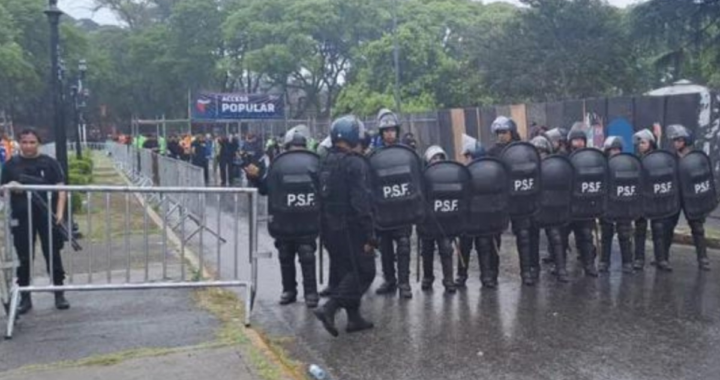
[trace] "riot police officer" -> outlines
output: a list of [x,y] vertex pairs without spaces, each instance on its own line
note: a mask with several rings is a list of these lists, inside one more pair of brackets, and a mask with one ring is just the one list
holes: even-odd
[[553,128],[544,133],[544,136],[551,142],[552,146],[552,150],[553,154],[567,155],[567,140],[566,142],[567,133],[564,129],[558,128]]
[[[315,179],[309,173],[317,171],[319,160],[317,155],[307,150],[307,141],[309,137],[309,131],[306,126],[301,125],[288,130],[284,137],[283,145],[286,152],[276,157],[262,177],[259,168],[252,164],[245,169],[249,180],[259,189],[260,194],[268,196],[269,210],[272,217],[268,224],[269,233],[274,237],[280,263],[283,292],[280,299],[280,305],[287,305],[297,301],[296,266],[295,261],[296,255],[300,263],[303,279],[304,296],[307,307],[312,308],[317,307],[319,300],[316,281],[316,241],[319,231],[319,207],[315,201],[317,195]],[[296,180],[287,184],[284,179],[292,175]]]
[[[441,222],[435,218],[436,212],[445,211],[454,211],[450,208],[460,209],[462,205],[454,204],[450,202],[446,205],[438,200],[440,205],[439,209],[433,204],[431,208],[426,215],[426,220],[422,223],[418,225],[418,233],[420,237],[421,251],[423,271],[423,277],[421,285],[421,289],[425,291],[431,290],[434,279],[434,273],[433,266],[435,245],[437,245],[438,252],[440,257],[443,276],[442,282],[446,292],[450,294],[455,293],[456,289],[453,277],[453,252],[452,241],[454,237],[447,235],[448,231],[443,227]],[[443,149],[436,145],[428,147],[424,155],[425,164],[430,165],[447,160],[447,155]],[[435,201],[429,190],[426,194],[429,202]],[[428,174],[426,176],[425,181],[432,181]],[[427,187],[431,187],[432,184],[425,183]],[[438,231],[434,235],[431,231]],[[448,205],[452,207],[444,207]]]
[[[378,233],[384,282],[376,289],[376,294],[393,294],[399,289],[400,297],[409,299],[413,297],[410,282],[410,258],[411,253],[410,238],[413,226],[409,224],[398,228],[379,230]],[[375,147],[377,149],[399,144],[400,122],[396,114],[387,109],[381,109],[377,117],[378,125],[378,141]],[[396,261],[397,263],[397,278],[396,275]]]
[[548,243],[548,253],[555,265],[553,272],[556,276],[558,281],[564,283],[569,281],[569,276],[566,267],[566,260],[565,251],[562,240],[562,228],[569,222],[571,186],[572,182],[572,167],[569,161],[563,156],[555,157],[562,162],[558,164],[552,162],[553,158],[548,159],[553,153],[553,145],[546,136],[539,135],[533,138],[530,142],[538,151],[543,162],[542,172],[543,178],[543,192],[540,210],[533,218],[530,230],[530,254],[532,268],[537,268],[533,274],[538,275],[540,266],[539,259],[540,228],[544,228]]
[[[593,238],[592,234],[595,227],[595,220],[575,220],[570,223],[564,234],[564,241],[565,245],[569,242],[568,237],[571,232],[574,234],[576,246],[586,276],[597,277],[598,273],[595,264],[596,247],[593,242]],[[586,148],[587,138],[583,129],[581,123],[575,123],[568,134],[567,139],[570,153]]]
[[371,190],[368,186],[369,182],[370,170],[367,162],[360,152],[365,131],[362,123],[356,116],[344,116],[334,121],[331,128],[331,137],[333,145],[329,150],[327,155],[321,162],[319,173],[320,198],[322,203],[321,224],[326,237],[326,244],[332,260],[337,264],[338,283],[333,289],[329,300],[313,312],[331,335],[338,336],[338,331],[335,325],[335,315],[340,308],[344,308],[347,314],[348,320],[346,331],[350,333],[372,328],[373,324],[362,317],[360,313],[361,298],[370,286],[375,276],[375,266],[374,249],[376,245],[372,207]]
[[522,140],[521,139],[517,131],[516,123],[511,119],[504,116],[500,116],[494,120],[491,126],[491,131],[496,137],[496,143],[491,148],[487,150],[487,155],[491,157],[499,157],[504,148],[513,142]]
[[[622,218],[614,222],[608,218],[600,218],[601,234],[601,256],[598,270],[602,273],[607,273],[610,269],[613,236],[616,230],[617,232],[622,261],[622,271],[625,273],[633,273],[633,257],[631,236],[632,232],[631,220]],[[606,155],[609,159],[622,153],[623,149],[623,142],[621,137],[615,136],[610,136],[604,142],[603,149]],[[612,203],[616,196],[622,195],[615,191],[614,195],[610,197],[609,203]],[[611,165],[611,178],[615,173]],[[638,174],[637,179],[641,178]],[[612,208],[611,204],[608,209]]]
[[[658,218],[651,221],[651,229],[654,249],[655,263],[656,267],[661,271],[670,272],[672,269],[666,257],[667,247],[664,238],[667,219]],[[648,224],[647,219],[645,217],[635,220],[635,254],[633,268],[640,271],[644,269],[646,237]],[[652,132],[648,129],[644,129],[633,134],[633,140],[636,147],[637,155],[642,159],[650,154],[657,149],[656,141]]]
[[[34,254],[35,236],[39,234],[43,254],[53,285],[63,286],[65,275],[61,256],[64,240],[58,230],[63,222],[66,208],[66,192],[53,193],[37,192],[33,195],[33,200],[29,204],[25,193],[13,192],[9,201],[13,223],[12,231],[14,246],[20,263],[16,270],[17,282],[20,287],[30,286],[31,270],[31,254]],[[40,137],[34,130],[25,130],[20,133],[20,154],[12,157],[5,165],[2,171],[1,184],[64,185],[66,178],[57,160],[39,152]],[[26,314],[32,307],[31,293],[22,292],[18,310],[18,314]],[[64,291],[54,292],[56,308],[60,310],[68,309],[70,305],[64,296]],[[48,212],[54,212],[53,219],[56,225],[50,226],[48,222]],[[32,241],[28,238],[32,230]],[[50,195],[50,202],[46,201]]]
[[[468,270],[471,257],[471,252],[474,246],[477,253],[480,266],[481,276],[480,278],[483,288],[493,289],[497,287],[498,283],[499,265],[498,245],[499,236],[480,234],[474,237],[471,233],[466,233],[460,237],[459,249],[461,254],[457,270],[456,287],[461,288],[465,288],[468,277]],[[486,152],[483,146],[475,139],[468,139],[464,144],[462,153],[467,165],[486,156]]]
[[[680,162],[681,170],[679,170],[682,196],[681,201],[682,207],[692,235],[697,257],[698,266],[701,270],[710,271],[710,265],[707,253],[707,244],[704,231],[705,215],[713,210],[717,205],[717,200],[712,168],[706,154],[693,149],[693,138],[691,132],[682,125],[669,125],[667,129],[667,138],[672,141],[677,156]],[[674,233],[674,229],[679,221],[679,211],[668,220],[666,234],[667,248],[669,252]],[[705,175],[686,175],[690,171]],[[685,165],[689,170],[682,170]],[[690,157],[691,152],[694,157]]]
[[[497,143],[487,151],[490,157],[500,157],[510,168],[511,175],[516,186],[511,187],[511,194],[510,211],[512,231],[516,238],[516,244],[523,283],[528,286],[534,286],[539,276],[539,260],[535,260],[532,256],[530,239],[531,215],[536,211],[539,192],[540,158],[536,150],[532,145],[525,143],[518,143],[520,139],[515,122],[508,117],[500,116],[494,120],[491,126],[491,130],[497,137]],[[524,168],[530,165],[534,168],[530,171]],[[514,146],[518,148],[512,152],[507,152]]]

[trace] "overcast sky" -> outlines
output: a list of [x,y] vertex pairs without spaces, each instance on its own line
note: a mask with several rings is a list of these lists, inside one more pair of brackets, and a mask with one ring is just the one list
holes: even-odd
[[[75,18],[89,18],[100,24],[118,24],[119,22],[115,16],[112,13],[105,10],[96,12],[91,12],[95,1],[91,0],[59,0],[59,7],[65,12]],[[644,0],[608,0],[610,4],[617,6],[622,7],[639,2]],[[503,1],[515,4],[519,4],[519,0],[482,0],[485,2]]]

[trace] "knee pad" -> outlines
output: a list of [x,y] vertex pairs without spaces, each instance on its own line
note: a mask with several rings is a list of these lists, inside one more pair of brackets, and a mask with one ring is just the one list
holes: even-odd
[[408,255],[409,257],[410,251],[410,240],[408,236],[402,236],[397,239],[397,254],[400,255]]
[[705,232],[704,227],[704,223],[701,221],[694,220],[696,221],[690,221],[688,222],[691,229],[691,231],[692,235],[697,236],[704,236]]
[[437,240],[438,246],[438,250],[441,257],[452,257],[453,250],[451,240],[449,239],[439,239]]
[[291,249],[291,245],[287,243],[275,240],[275,245],[278,250],[278,257],[280,261],[286,261],[290,260],[291,261],[294,259],[295,251]]
[[314,265],[315,261],[315,248],[308,244],[301,244],[298,248],[298,252],[299,260],[302,265]]

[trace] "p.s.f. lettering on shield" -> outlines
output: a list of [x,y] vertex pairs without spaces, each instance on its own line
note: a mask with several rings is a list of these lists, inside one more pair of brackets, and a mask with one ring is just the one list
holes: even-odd
[[383,186],[383,196],[385,199],[398,198],[407,196],[410,192],[409,185],[407,182],[402,184],[395,184],[391,185]]
[[632,185],[630,186],[618,186],[617,188],[616,195],[619,197],[631,197],[635,195],[636,191],[636,186]]
[[581,193],[596,193],[600,192],[602,186],[601,182],[582,182],[581,185]]
[[703,182],[697,183],[694,186],[695,195],[696,194],[701,194],[709,191],[710,189],[710,181],[708,180]]
[[653,185],[654,194],[665,194],[669,193],[672,189],[672,182],[667,182],[663,183],[657,183]]
[[434,201],[434,212],[438,213],[457,212],[459,207],[457,199],[451,200],[441,200],[439,199]]
[[532,178],[527,178],[523,179],[519,179],[514,181],[514,191],[517,192],[523,192],[532,190],[534,186],[534,179]]
[[300,207],[308,207],[314,205],[315,195],[314,193],[301,193],[297,194],[291,193],[287,195],[287,206],[295,208]]

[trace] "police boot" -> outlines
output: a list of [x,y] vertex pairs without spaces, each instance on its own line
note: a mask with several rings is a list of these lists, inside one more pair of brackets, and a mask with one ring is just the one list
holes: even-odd
[[664,237],[660,234],[655,234],[655,228],[653,228],[653,248],[655,259],[655,265],[658,270],[665,272],[671,272],[672,268],[669,264],[666,254],[666,247]]
[[631,226],[628,224],[623,224],[618,226],[618,238],[620,247],[622,262],[622,269],[623,273],[631,274],[634,270],[633,261],[633,256],[631,236]]
[[297,301],[297,292],[295,291],[283,291],[281,295],[279,303],[281,305],[286,305],[294,303]]
[[352,333],[370,329],[374,327],[373,323],[363,318],[359,311],[359,307],[354,307],[350,308],[346,308],[347,318],[347,322],[346,333]]
[[466,283],[468,276],[468,271],[470,256],[470,252],[472,248],[472,241],[468,238],[461,238],[460,245],[460,259],[457,268],[457,274],[456,278],[455,283],[456,288],[464,289],[466,287]]
[[532,227],[530,230],[530,271],[536,283],[539,281],[540,271],[540,258],[539,247],[540,229],[536,227]]
[[22,292],[20,295],[20,302],[18,306],[17,312],[20,316],[21,315],[25,314],[31,310],[33,306],[32,302],[31,293],[27,292]]
[[318,320],[323,324],[323,326],[332,336],[337,337],[339,333],[335,325],[335,316],[338,309],[339,309],[339,305],[335,299],[330,299],[323,305],[313,310],[313,312]]
[[319,295],[317,289],[314,248],[312,246],[301,245],[299,249],[299,255],[303,280],[303,286],[305,303],[308,308],[314,308],[318,306],[319,300]]
[[376,294],[380,295],[384,295],[388,294],[395,293],[397,289],[397,281],[394,279],[385,279],[385,280],[376,290]]
[[530,245],[529,231],[526,229],[521,229],[516,235],[516,243],[519,257],[519,261],[521,273],[521,277],[524,285],[529,286],[535,286],[535,278],[531,270]]
[[326,298],[331,296],[332,292],[332,287],[328,286],[324,288],[318,293],[320,297]]
[[455,284],[453,278],[453,265],[452,258],[451,254],[441,255],[441,263],[443,275],[443,284],[446,293],[452,294],[456,292]]
[[613,231],[614,225],[608,222],[602,221],[601,224],[601,250],[600,261],[598,267],[598,271],[601,273],[608,273],[611,263],[612,243],[613,235]]
[[398,270],[398,288],[400,297],[408,299],[412,298],[412,290],[410,284],[410,252],[409,237],[403,237],[398,240],[397,258]]
[[64,295],[64,292],[60,291],[54,293],[55,299],[55,305],[56,309],[61,310],[66,310],[70,308],[70,305]]
[[296,302],[297,298],[297,294],[296,271],[294,259],[294,252],[289,251],[286,245],[277,243],[278,249],[281,273],[281,278],[283,290],[280,298],[279,305],[286,305]]
[[690,222],[694,244],[696,248],[698,266],[700,270],[706,271],[710,271],[710,263],[707,254],[707,243],[704,232],[704,227],[702,222],[692,221],[694,222]]
[[432,250],[429,254],[426,250],[422,255],[423,277],[421,285],[421,290],[426,291],[431,290],[434,281],[433,262],[433,254]]
[[559,282],[565,283],[569,282],[569,275],[566,267],[567,253],[562,244],[558,247],[555,247],[554,251],[555,253],[555,274]]
[[484,288],[492,289],[496,287],[496,276],[494,272],[493,263],[493,259],[490,252],[481,252],[480,257],[481,283]]
[[646,240],[647,226],[646,222],[642,221],[635,221],[635,228],[634,243],[635,241],[634,254],[633,269],[637,271],[643,271],[645,263],[645,252]]

